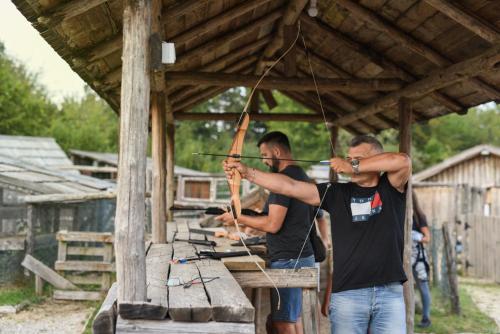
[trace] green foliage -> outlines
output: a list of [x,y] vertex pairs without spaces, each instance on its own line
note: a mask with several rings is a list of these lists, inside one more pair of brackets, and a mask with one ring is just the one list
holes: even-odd
[[55,104],[51,103],[44,88],[38,83],[35,75],[28,73],[24,66],[15,62],[7,56],[3,45],[0,41],[0,133],[11,135],[25,135],[38,136],[47,135],[48,126],[56,110]]
[[54,114],[49,131],[50,135],[54,137],[64,150],[77,149],[92,151],[109,152],[117,152],[118,148],[118,130],[119,124],[117,116],[105,102],[99,98],[87,87],[83,99],[66,98],[57,112]]

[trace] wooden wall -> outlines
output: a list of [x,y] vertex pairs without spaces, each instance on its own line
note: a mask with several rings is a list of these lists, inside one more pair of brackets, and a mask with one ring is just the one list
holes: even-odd
[[469,160],[464,161],[454,166],[450,167],[435,175],[425,180],[427,182],[437,182],[461,184],[467,184],[472,187],[483,187],[500,186],[500,157],[491,154],[486,156],[479,155]]
[[472,266],[468,269],[468,273],[473,276],[488,279],[500,283],[500,217],[487,217],[480,215],[469,215],[468,220],[470,225],[468,241],[469,245],[467,254],[468,260]]

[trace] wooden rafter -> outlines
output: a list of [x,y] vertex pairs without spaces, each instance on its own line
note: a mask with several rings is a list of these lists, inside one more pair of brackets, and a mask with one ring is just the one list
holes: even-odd
[[[176,108],[176,104],[180,102],[185,99],[189,99],[196,96],[197,93],[206,89],[207,87],[198,86],[194,86],[185,90],[181,90],[170,95],[169,98],[175,110]],[[246,58],[242,60],[238,60],[221,70],[222,72],[227,73],[234,73],[242,70],[243,69],[256,62],[258,58],[254,55]]]
[[[317,113],[312,114],[282,113],[256,113],[251,115],[251,119],[255,121],[271,121],[294,122],[313,122],[318,123],[324,121],[322,115]],[[233,121],[237,121],[241,114],[239,113],[195,113],[179,112],[174,114],[175,120],[210,121],[216,120]],[[326,114],[327,119],[332,115]]]
[[308,1],[306,0],[290,0],[275,31],[275,35],[272,41],[268,44],[266,48],[263,52],[261,58],[258,63],[256,67],[255,74],[259,75],[263,73],[266,65],[266,62],[273,57],[276,52],[281,48],[284,42],[283,37],[284,26],[286,25],[290,26],[295,25],[299,16],[303,9],[306,5]]
[[235,30],[229,33],[224,33],[206,42],[201,45],[187,51],[181,56],[183,56],[182,60],[176,63],[176,68],[184,67],[192,58],[202,55],[216,48],[220,48],[222,45],[226,46],[230,43],[249,34],[254,31],[273,22],[282,16],[282,9],[277,9],[264,15],[256,20],[248,23],[242,27],[239,27]]
[[402,97],[413,99],[418,99],[438,89],[452,85],[484,72],[492,70],[500,64],[500,44],[498,44],[475,57],[434,72],[425,78],[410,84],[398,91],[391,93],[360,109],[357,113],[342,118],[338,121],[342,125],[348,124],[353,121],[395,106]]
[[63,21],[77,16],[82,14],[106,2],[108,0],[74,0],[67,2],[53,8],[49,11],[45,13],[36,20],[45,27],[53,27]]
[[[321,110],[319,106],[316,101],[312,100],[307,97],[304,96],[298,92],[287,92],[285,91],[280,93],[295,101],[301,104],[305,107],[312,111],[313,111],[321,115]],[[349,132],[355,135],[359,135],[363,133],[352,126],[354,125],[350,125],[343,127]]]
[[[167,83],[174,85],[204,85],[226,87],[254,87],[261,77],[257,76],[251,76],[235,75],[219,73],[199,72],[167,72]],[[401,81],[392,79],[317,79],[316,83],[320,91],[351,91],[355,90],[362,91],[370,90],[381,91],[389,91],[396,90],[402,87]],[[259,83],[259,88],[266,89],[271,89],[307,91],[313,91],[316,89],[314,81],[309,78],[297,78],[275,77],[267,76]]]
[[[271,40],[271,34],[264,36],[257,41],[253,41],[247,45],[238,47],[230,50],[225,54],[211,62],[193,69],[194,70],[204,71],[211,72],[217,72],[223,69],[228,64],[232,64],[237,60],[245,56],[247,57],[251,56],[265,45]],[[177,94],[182,91],[186,91],[191,89],[188,87],[184,87],[173,91],[171,89],[167,92],[170,94]]]
[[271,110],[277,106],[278,104],[273,95],[271,90],[261,90],[261,94],[269,109],[270,110]]
[[[340,77],[347,78],[355,78],[355,76],[342,69],[335,65],[329,60],[321,56],[316,54],[309,50],[308,54],[312,64],[316,63],[321,67],[336,74]],[[340,92],[329,92],[329,95],[337,101],[340,101],[340,104],[346,106],[346,109],[351,112],[355,112],[362,107],[361,103],[355,99],[347,95]],[[378,115],[374,115],[375,118],[386,127],[395,127],[399,124],[395,121],[384,119]],[[302,70],[308,74],[309,68]],[[301,52],[305,55],[305,50],[302,49]]]
[[[349,49],[364,57],[376,65],[393,73],[398,77],[406,82],[412,82],[421,78],[414,74],[404,69],[399,65],[376,51],[367,46],[355,41],[346,35],[317,20],[315,20],[304,14],[301,17],[301,21],[307,24],[314,29],[323,33],[335,39],[335,41],[343,45]],[[467,109],[456,101],[442,93],[438,92],[433,92],[431,95],[432,98],[452,111],[460,113]]]
[[[447,58],[424,43],[410,35],[404,32],[377,14],[362,6],[349,0],[337,0],[336,3],[348,10],[355,16],[375,26],[391,38],[410,50],[422,56],[431,62],[442,67],[452,65],[452,61]],[[475,88],[487,94],[491,99],[495,100],[500,98],[500,91],[496,88],[478,78],[471,78],[470,83],[474,85]]]
[[455,1],[439,0],[424,0],[430,5],[442,13],[473,32],[487,41],[494,44],[500,42],[500,34],[496,28],[487,22],[470,12]]
[[232,20],[242,16],[258,7],[265,5],[272,0],[253,0],[251,1],[245,1],[205,21],[200,23],[193,27],[173,37],[169,38],[169,40],[172,40],[176,43],[182,44],[187,42],[197,37],[206,32],[217,28],[231,21]]

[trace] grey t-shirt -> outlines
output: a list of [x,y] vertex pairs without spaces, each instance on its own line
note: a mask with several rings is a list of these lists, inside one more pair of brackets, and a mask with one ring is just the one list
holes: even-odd
[[[268,252],[271,261],[286,259],[295,259],[299,254],[305,239],[309,240],[308,233],[311,224],[315,213],[314,207],[295,199],[282,195],[271,193],[262,212],[268,213],[268,208],[270,204],[280,205],[288,208],[282,227],[277,233],[267,233],[266,237]],[[309,181],[308,177],[302,168],[298,166],[290,165],[280,172],[296,180],[305,181]],[[310,242],[306,242],[301,258],[313,255],[313,250]]]

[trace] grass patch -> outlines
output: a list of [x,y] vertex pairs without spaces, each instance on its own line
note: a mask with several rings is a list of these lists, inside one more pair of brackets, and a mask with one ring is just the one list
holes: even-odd
[[16,305],[21,303],[26,302],[30,304],[36,304],[42,302],[45,298],[45,296],[37,296],[35,293],[34,284],[18,284],[12,285],[0,286],[0,305]]
[[[422,333],[434,333],[439,334],[463,332],[482,333],[497,333],[497,327],[494,321],[478,309],[464,288],[459,287],[459,294],[462,314],[459,316],[450,314],[450,304],[442,294],[438,288],[433,287],[431,290],[432,297],[431,316],[432,325],[428,328],[423,329],[415,326],[415,332]],[[415,314],[415,324],[420,323],[421,314]]]
[[87,323],[85,329],[82,334],[92,334],[92,327],[93,321],[99,310],[104,299],[100,300],[102,301],[87,301],[88,305],[94,308],[94,310],[91,316],[89,321]]

